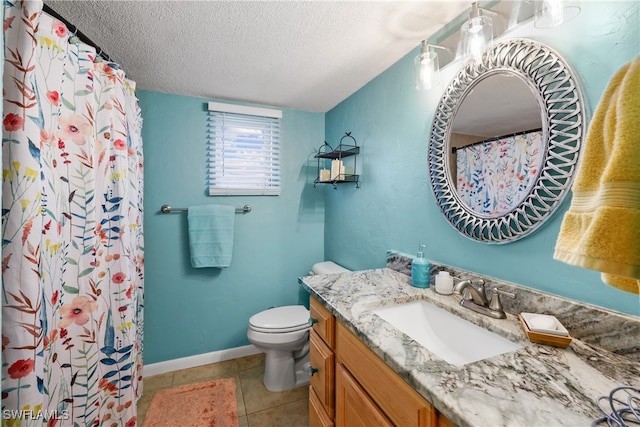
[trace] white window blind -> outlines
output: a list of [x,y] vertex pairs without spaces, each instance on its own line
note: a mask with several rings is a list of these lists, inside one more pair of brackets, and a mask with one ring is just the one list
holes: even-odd
[[208,106],[209,113],[207,135],[208,181],[209,195],[280,195],[280,124],[282,112],[278,110],[210,102]]

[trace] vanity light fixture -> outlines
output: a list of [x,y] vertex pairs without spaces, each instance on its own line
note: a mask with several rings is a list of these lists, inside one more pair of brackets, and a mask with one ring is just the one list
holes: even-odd
[[481,58],[482,54],[490,45],[493,39],[493,23],[491,17],[482,15],[483,10],[478,6],[478,2],[473,2],[471,8],[469,19],[461,26],[461,42],[460,46],[463,58],[472,58],[478,62]]
[[416,56],[414,60],[416,79],[415,86],[417,90],[430,90],[431,88],[439,83],[439,62],[437,53],[430,48],[448,50],[447,48],[437,45],[429,44],[427,40],[423,40],[421,46],[421,50],[420,54]]
[[575,1],[561,0],[534,0],[534,26],[537,28],[549,28],[558,26],[572,19],[579,14],[581,10]]

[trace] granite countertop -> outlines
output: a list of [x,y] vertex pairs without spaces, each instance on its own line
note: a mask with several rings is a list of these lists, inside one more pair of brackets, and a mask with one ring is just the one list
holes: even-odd
[[[454,297],[437,294],[432,288],[420,289],[411,286],[409,276],[388,268],[353,272],[303,277],[299,281],[308,290],[394,370],[457,426],[587,426],[602,415],[595,400],[621,385],[640,385],[640,363],[624,356],[610,352],[576,339],[565,349],[530,343],[515,314],[508,314],[506,319],[493,319],[459,306]],[[371,312],[374,308],[416,300],[425,300],[454,313],[465,319],[523,345],[519,350],[457,367],[446,362]]]

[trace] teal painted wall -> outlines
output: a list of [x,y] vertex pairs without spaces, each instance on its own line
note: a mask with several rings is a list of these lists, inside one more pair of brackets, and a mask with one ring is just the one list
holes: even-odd
[[[635,315],[640,315],[639,297],[609,287],[601,282],[599,273],[567,265],[553,260],[552,255],[563,214],[569,206],[570,196],[565,200],[554,216],[532,235],[508,245],[488,245],[469,240],[456,232],[442,216],[431,192],[427,168],[427,147],[433,113],[443,91],[421,92],[414,90],[413,59],[419,52],[417,48],[326,115],[326,139],[331,144],[335,143],[345,131],[350,131],[362,147],[358,167],[361,174],[361,189],[343,186],[336,191],[326,191],[325,254],[327,258],[341,260],[348,269],[364,269],[385,266],[385,250],[392,249],[415,254],[419,243],[427,244],[426,254],[430,259],[555,294]],[[578,17],[558,28],[543,30],[535,29],[532,23],[525,23],[501,38],[525,37],[546,43],[566,58],[581,79],[591,115],[611,76],[617,69],[640,54],[640,4],[636,2],[590,2],[581,2],[582,12]],[[442,79],[445,85],[454,75],[462,64],[453,63],[442,69]]]
[[[205,141],[206,99],[144,91],[137,91],[144,121],[143,132],[145,163],[145,300],[144,351],[147,364],[247,345],[246,332],[249,316],[272,306],[303,303],[308,306],[308,294],[303,293],[297,282],[299,276],[306,275],[313,264],[324,259],[324,198],[321,190],[313,188],[316,164],[313,158],[314,151],[324,140],[324,114],[284,110],[282,122],[282,194],[278,196],[248,197],[207,197],[205,191]],[[179,207],[213,203],[240,206],[248,203],[253,208],[250,213],[236,215],[232,265],[225,269],[192,269],[189,259],[186,212],[162,214],[158,211],[163,204]]]

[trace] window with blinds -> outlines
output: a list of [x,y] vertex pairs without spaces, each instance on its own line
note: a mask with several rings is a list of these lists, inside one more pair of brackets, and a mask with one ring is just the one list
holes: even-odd
[[279,110],[210,102],[208,108],[207,150],[209,195],[280,195],[280,158],[279,154],[280,124],[283,113]]

